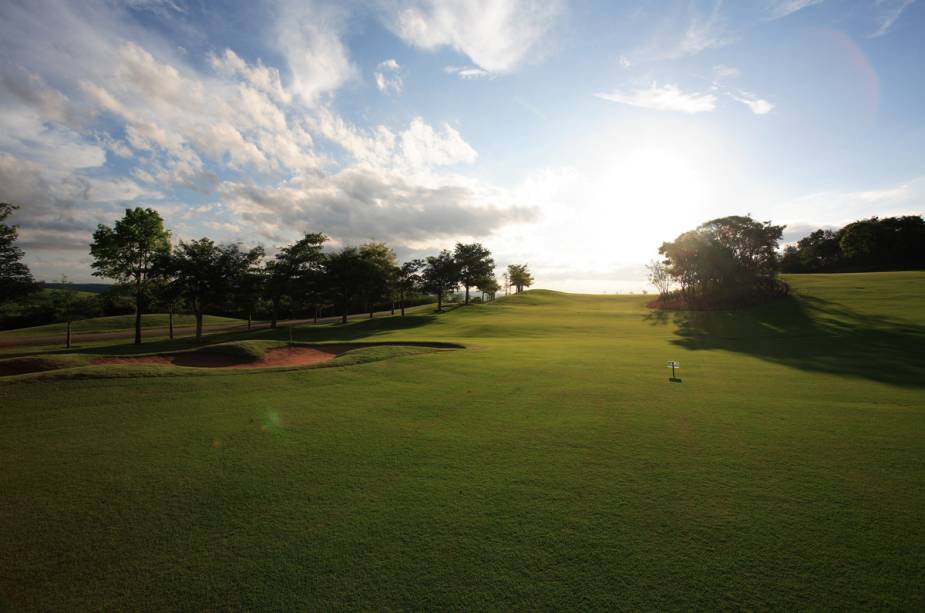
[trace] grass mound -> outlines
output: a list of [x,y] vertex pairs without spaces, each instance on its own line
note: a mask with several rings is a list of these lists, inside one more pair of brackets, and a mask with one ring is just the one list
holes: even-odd
[[90,364],[91,358],[85,355],[67,354],[59,355],[39,355],[4,359],[0,360],[0,376],[8,376],[78,367]]

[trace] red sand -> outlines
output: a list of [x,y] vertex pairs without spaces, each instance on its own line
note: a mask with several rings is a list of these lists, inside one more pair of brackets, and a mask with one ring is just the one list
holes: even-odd
[[350,346],[332,345],[323,349],[303,347],[281,347],[267,350],[262,358],[256,361],[243,361],[232,356],[201,351],[168,355],[129,357],[109,357],[96,359],[93,364],[155,364],[211,368],[269,368],[315,364],[325,362],[348,350]]

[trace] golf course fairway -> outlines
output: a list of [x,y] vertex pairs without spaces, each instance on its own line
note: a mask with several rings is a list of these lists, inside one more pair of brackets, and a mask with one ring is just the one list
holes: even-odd
[[[336,367],[151,376],[114,363],[0,378],[0,610],[630,609],[683,610],[752,609],[925,610],[925,272],[893,273],[785,276],[794,294],[775,303],[736,312],[664,312],[645,308],[652,296],[574,295],[539,290],[445,312],[294,328],[293,338],[306,343],[414,341],[457,343],[465,349],[396,354]],[[288,329],[209,335],[207,341],[286,340]],[[135,350],[127,341],[75,351],[129,356]],[[679,361],[678,382],[669,382],[668,359]],[[168,351],[180,346],[161,343],[137,351]]]

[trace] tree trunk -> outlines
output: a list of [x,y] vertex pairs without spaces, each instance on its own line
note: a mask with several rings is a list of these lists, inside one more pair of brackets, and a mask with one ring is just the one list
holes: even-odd
[[401,317],[405,317],[405,306],[404,289],[402,288],[400,292],[400,307]]
[[66,326],[66,348],[70,349],[71,345],[71,321],[69,317]]
[[273,298],[272,301],[271,325],[271,329],[277,329],[278,309],[278,298]]
[[374,303],[370,302],[367,305],[367,309],[369,313],[369,318],[372,319],[374,315],[374,307],[375,307]]
[[348,319],[349,300],[346,292],[343,295],[343,303],[342,320],[342,324],[346,324]]
[[203,325],[203,315],[201,311],[196,311],[196,340],[200,341],[202,337]]
[[317,325],[318,322],[320,307],[319,305],[315,305],[314,312],[313,323]]
[[252,313],[249,309],[247,316],[247,329],[251,331],[252,325]]
[[442,313],[442,291],[438,291],[437,298],[438,296],[438,307],[437,311]]
[[391,315],[395,316],[395,304],[394,295],[392,296],[391,305]]
[[468,305],[470,300],[469,297],[469,285],[465,285],[465,304]]
[[168,314],[169,316],[169,326],[168,324],[169,332],[169,340],[174,340],[173,316],[173,308],[171,307]]
[[136,291],[136,301],[135,324],[134,344],[139,345],[142,343],[141,331],[142,323],[142,294],[139,285]]

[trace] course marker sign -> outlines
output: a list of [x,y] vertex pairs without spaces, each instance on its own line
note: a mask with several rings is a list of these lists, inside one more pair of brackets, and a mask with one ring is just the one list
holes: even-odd
[[680,366],[679,362],[672,360],[673,361],[668,361],[666,364],[667,367],[672,369],[672,379],[676,378],[675,374],[675,370],[680,368]]

